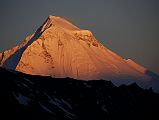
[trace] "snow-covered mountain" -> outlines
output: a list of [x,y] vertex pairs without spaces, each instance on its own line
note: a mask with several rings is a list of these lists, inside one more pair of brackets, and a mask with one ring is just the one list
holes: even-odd
[[69,77],[77,79],[88,80],[96,79],[117,80],[133,80],[131,79],[140,80],[149,80],[152,78],[145,74],[147,70],[130,59],[126,60],[121,57],[115,53],[103,46],[94,36],[91,31],[81,29],[75,26],[66,20],[60,17],[53,16],[49,16],[40,28],[34,33],[26,38],[20,45],[13,48],[0,54],[0,60],[1,66],[8,69],[15,70],[25,73],[35,75],[49,76],[56,77]]

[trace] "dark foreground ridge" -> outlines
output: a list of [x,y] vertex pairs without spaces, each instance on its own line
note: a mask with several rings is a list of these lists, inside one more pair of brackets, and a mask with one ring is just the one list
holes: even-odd
[[113,86],[112,82],[103,80],[87,81],[76,80],[69,78],[56,78],[37,76],[33,76],[24,74],[17,72],[10,72],[1,68],[0,69],[0,81],[1,79],[0,90],[1,100],[0,104],[1,114],[1,120],[10,118],[14,120],[120,120],[152,120],[159,119],[158,112],[159,114],[159,94],[155,93],[150,89],[149,90],[145,90],[139,87],[135,83],[127,86],[123,85],[119,87]]

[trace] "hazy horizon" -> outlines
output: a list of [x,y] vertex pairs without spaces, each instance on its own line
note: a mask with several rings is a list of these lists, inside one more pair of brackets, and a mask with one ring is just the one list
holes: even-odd
[[0,27],[1,25],[0,34],[0,51],[9,49],[19,44],[29,35],[36,31],[36,29],[42,25],[42,24],[49,15],[61,16],[65,18],[77,26],[82,29],[87,29],[91,30],[98,40],[102,43],[108,48],[125,58],[130,58],[134,60],[138,63],[149,69],[159,73],[159,46],[158,48],[159,42],[159,0],[123,0],[119,2],[118,0],[101,0],[97,1],[93,0],[83,0],[79,1],[71,0],[66,1],[58,0],[51,1],[49,0],[35,0],[33,1],[29,0],[27,1],[13,0],[9,2],[2,0],[0,2],[0,20],[1,18]]

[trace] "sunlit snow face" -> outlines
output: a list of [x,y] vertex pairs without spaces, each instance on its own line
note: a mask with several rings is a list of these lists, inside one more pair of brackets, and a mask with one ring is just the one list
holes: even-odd
[[5,52],[3,56],[2,65],[4,68],[15,70],[29,74],[36,75],[48,76],[64,78],[69,77],[77,79],[88,80],[97,80],[101,79],[110,80],[117,80],[124,81],[128,82],[132,80],[150,80],[151,78],[144,73],[146,69],[136,63],[130,59],[126,60],[110,50],[104,47],[94,36],[89,30],[84,30],[80,29],[69,22],[62,18],[53,16],[49,16],[42,26],[33,34],[27,37],[25,41],[18,46],[12,49]]

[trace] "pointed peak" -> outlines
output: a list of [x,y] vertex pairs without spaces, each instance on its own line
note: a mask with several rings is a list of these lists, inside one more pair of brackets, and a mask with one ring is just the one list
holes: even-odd
[[63,18],[58,16],[54,16],[50,15],[47,17],[50,19],[65,19]]
[[69,29],[70,30],[77,34],[84,35],[92,36],[93,35],[91,31],[89,30],[81,29],[77,27],[70,22],[64,18],[62,17],[49,15],[48,18],[49,23],[51,21],[53,25],[62,27],[63,28]]
[[75,30],[81,30],[79,28],[74,25],[70,22],[66,20],[66,19],[62,17],[49,15],[47,19],[44,23],[43,26],[51,26],[52,25],[57,27],[62,28],[69,30],[72,30],[70,31]]

